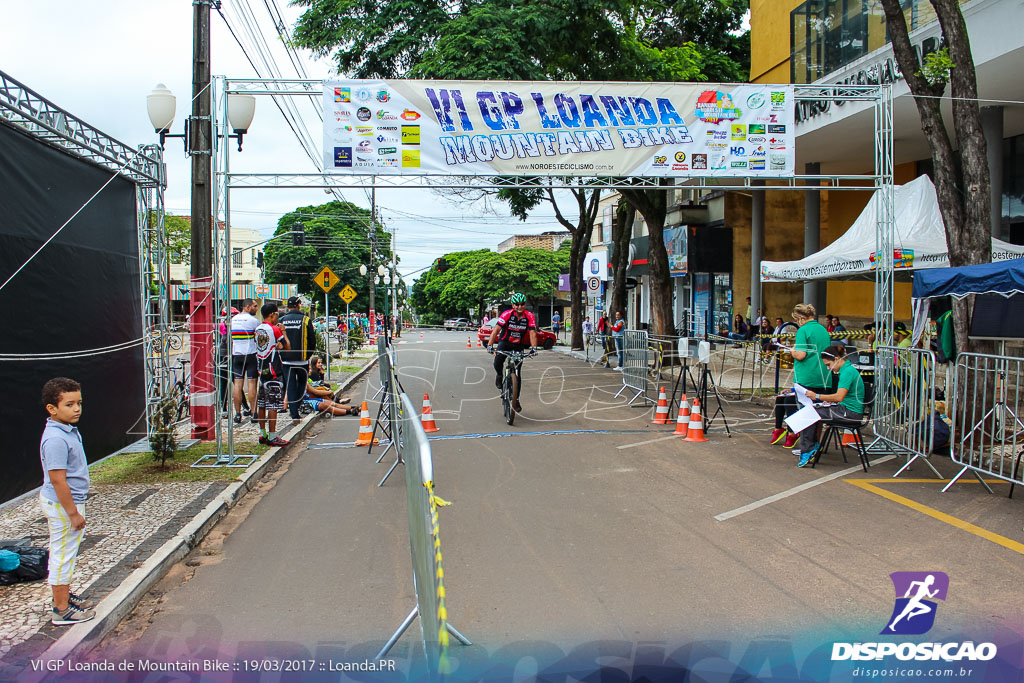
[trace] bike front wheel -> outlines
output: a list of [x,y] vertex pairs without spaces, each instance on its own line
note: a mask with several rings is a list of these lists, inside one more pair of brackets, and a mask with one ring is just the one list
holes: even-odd
[[182,340],[180,336],[176,334],[169,334],[168,337],[168,344],[171,350],[179,350],[182,345]]
[[503,385],[502,399],[504,414],[506,422],[510,426],[514,424],[515,416],[515,402],[518,397],[519,391],[519,377],[513,372],[509,372],[506,376]]

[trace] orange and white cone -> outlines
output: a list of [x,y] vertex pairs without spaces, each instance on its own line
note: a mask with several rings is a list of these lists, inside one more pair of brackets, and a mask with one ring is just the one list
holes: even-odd
[[466,348],[472,348],[471,339],[472,338],[467,338],[467,344]]
[[847,432],[842,435],[842,442],[843,446],[854,445],[857,443],[857,435],[851,432]]
[[369,446],[376,439],[373,439],[373,428],[366,400],[361,403],[360,416],[360,420],[358,437],[354,445],[359,446]]
[[690,418],[690,408],[684,393],[680,401],[679,411],[676,423],[676,428],[672,435],[682,436],[684,437],[688,435],[688,430]]
[[666,393],[664,387],[659,387],[659,395],[656,410],[652,424],[658,424],[663,425],[668,423],[669,415],[669,406],[668,406]]
[[691,412],[688,433],[684,441],[691,442],[706,442],[707,440],[704,435],[703,430],[703,424],[700,406],[699,399],[695,399],[693,407]]
[[419,336],[421,339],[424,338],[424,333],[421,331],[419,335]]
[[429,395],[425,393],[424,396],[421,417],[421,424],[424,431],[429,433],[439,431],[439,429],[436,425],[432,413]]
[[482,342],[478,337],[477,347],[480,348],[482,347]]

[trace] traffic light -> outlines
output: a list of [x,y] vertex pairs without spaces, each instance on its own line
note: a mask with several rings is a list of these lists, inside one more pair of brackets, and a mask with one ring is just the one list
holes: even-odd
[[292,237],[293,241],[293,246],[305,246],[305,228],[303,223],[297,221],[293,227]]
[[257,251],[256,258],[256,264],[258,268],[262,270],[264,267],[264,252],[261,250]]
[[449,265],[445,258],[442,257],[437,260],[436,269],[437,272],[442,273],[448,270]]

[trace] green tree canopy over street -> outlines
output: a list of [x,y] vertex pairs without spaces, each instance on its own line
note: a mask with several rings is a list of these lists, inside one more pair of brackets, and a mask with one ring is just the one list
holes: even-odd
[[[375,226],[376,261],[371,265],[369,239],[371,219],[369,211],[348,202],[333,201],[322,205],[300,207],[282,216],[275,231],[280,237],[269,242],[265,248],[266,283],[297,283],[299,291],[317,301],[323,299],[323,292],[311,279],[325,266],[329,267],[342,281],[330,293],[330,310],[343,311],[344,306],[337,294],[345,284],[352,286],[359,294],[350,306],[354,312],[367,309],[371,277],[359,275],[359,266],[365,264],[375,272],[377,264],[390,260],[390,234],[379,225]],[[305,227],[305,246],[293,246],[293,236],[286,233],[299,229],[299,223]]]
[[569,243],[564,243],[557,252],[525,247],[514,248],[502,253],[483,250],[455,252],[443,255],[450,267],[443,273],[433,269],[424,272],[413,284],[410,300],[418,313],[433,319],[467,315],[471,309],[479,314],[486,306],[505,302],[513,292],[522,292],[534,302],[548,298],[557,285],[558,275],[565,272],[569,263]]

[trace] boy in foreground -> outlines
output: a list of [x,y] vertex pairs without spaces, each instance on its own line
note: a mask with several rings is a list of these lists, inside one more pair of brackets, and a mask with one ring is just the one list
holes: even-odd
[[53,603],[50,623],[61,626],[85,622],[95,618],[95,611],[83,607],[80,597],[70,591],[70,584],[86,522],[84,505],[89,492],[89,476],[87,459],[77,425],[82,413],[81,386],[69,378],[58,377],[47,381],[42,390],[42,403],[49,416],[41,438],[40,453],[44,479],[40,494],[40,504],[47,519],[50,537],[49,548],[48,581],[52,589]]

